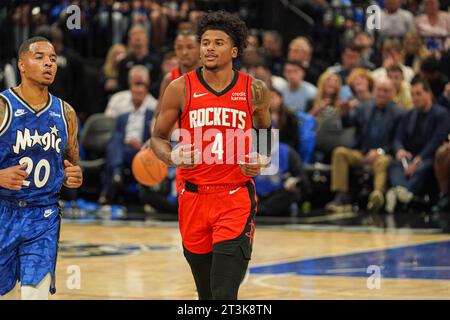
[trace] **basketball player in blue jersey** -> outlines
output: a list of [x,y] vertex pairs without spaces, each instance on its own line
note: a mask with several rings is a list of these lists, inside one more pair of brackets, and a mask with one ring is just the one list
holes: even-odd
[[82,183],[82,173],[78,163],[77,120],[76,115],[72,107],[48,92],[48,87],[52,84],[57,70],[55,50],[50,42],[42,37],[34,37],[23,42],[19,50],[18,66],[22,81],[20,86],[0,92],[0,299],[18,299],[17,281],[21,284],[21,299],[48,299],[48,293],[55,293],[55,270],[60,224],[59,191],[63,184],[69,188],[79,188]]

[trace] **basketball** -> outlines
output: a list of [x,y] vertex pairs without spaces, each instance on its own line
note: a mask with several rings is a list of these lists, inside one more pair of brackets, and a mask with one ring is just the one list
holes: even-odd
[[138,182],[146,186],[151,186],[156,185],[162,182],[165,178],[168,172],[168,168],[166,164],[158,158],[151,149],[145,149],[140,151],[139,151],[133,159],[132,164],[132,171],[133,175]]

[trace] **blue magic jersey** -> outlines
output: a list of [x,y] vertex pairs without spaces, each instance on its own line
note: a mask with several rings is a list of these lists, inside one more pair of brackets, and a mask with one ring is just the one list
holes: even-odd
[[30,174],[24,182],[21,191],[11,190],[0,187],[0,200],[16,202],[24,201],[28,205],[44,206],[57,203],[60,189],[62,185],[64,174],[63,158],[65,153],[67,138],[67,127],[62,100],[50,94],[47,105],[38,112],[34,111],[25,101],[15,93],[13,88],[0,93],[0,97],[7,101],[7,109],[5,119],[0,125],[0,170],[21,164],[27,163],[26,171]]

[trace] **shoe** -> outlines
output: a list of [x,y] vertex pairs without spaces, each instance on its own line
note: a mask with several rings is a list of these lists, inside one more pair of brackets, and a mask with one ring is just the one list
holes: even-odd
[[433,213],[438,213],[445,212],[450,210],[450,195],[445,194],[441,194],[439,199],[436,205],[433,206],[431,210],[432,210]]
[[397,186],[396,189],[397,198],[399,201],[400,202],[407,204],[413,199],[414,195],[414,194],[409,191],[404,187],[400,186]]
[[381,209],[384,204],[384,197],[382,192],[377,190],[375,190],[371,192],[369,196],[369,200],[367,205],[367,209],[372,212],[377,212]]
[[340,213],[345,212],[352,211],[352,207],[351,203],[350,198],[347,194],[343,193],[338,193],[335,197],[333,201],[329,202],[325,207],[326,212]]
[[385,208],[387,213],[392,214],[394,213],[397,202],[397,193],[395,188],[391,188],[387,191],[386,196],[386,203]]

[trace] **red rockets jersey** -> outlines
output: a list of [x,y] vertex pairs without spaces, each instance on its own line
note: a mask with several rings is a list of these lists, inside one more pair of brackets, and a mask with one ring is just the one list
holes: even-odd
[[170,80],[172,81],[178,79],[181,75],[181,68],[179,67],[174,67],[176,68],[172,68],[170,72],[170,78],[171,76]]
[[181,138],[182,144],[194,143],[196,149],[201,152],[200,164],[190,169],[177,169],[177,174],[181,179],[186,180],[198,185],[242,184],[251,179],[242,174],[238,162],[250,162],[246,157],[250,152],[253,107],[251,101],[251,92],[252,78],[248,75],[234,69],[234,77],[230,85],[221,92],[217,92],[208,85],[202,76],[201,67],[183,75],[186,83],[186,101],[184,109],[179,119],[179,125],[181,129]]

